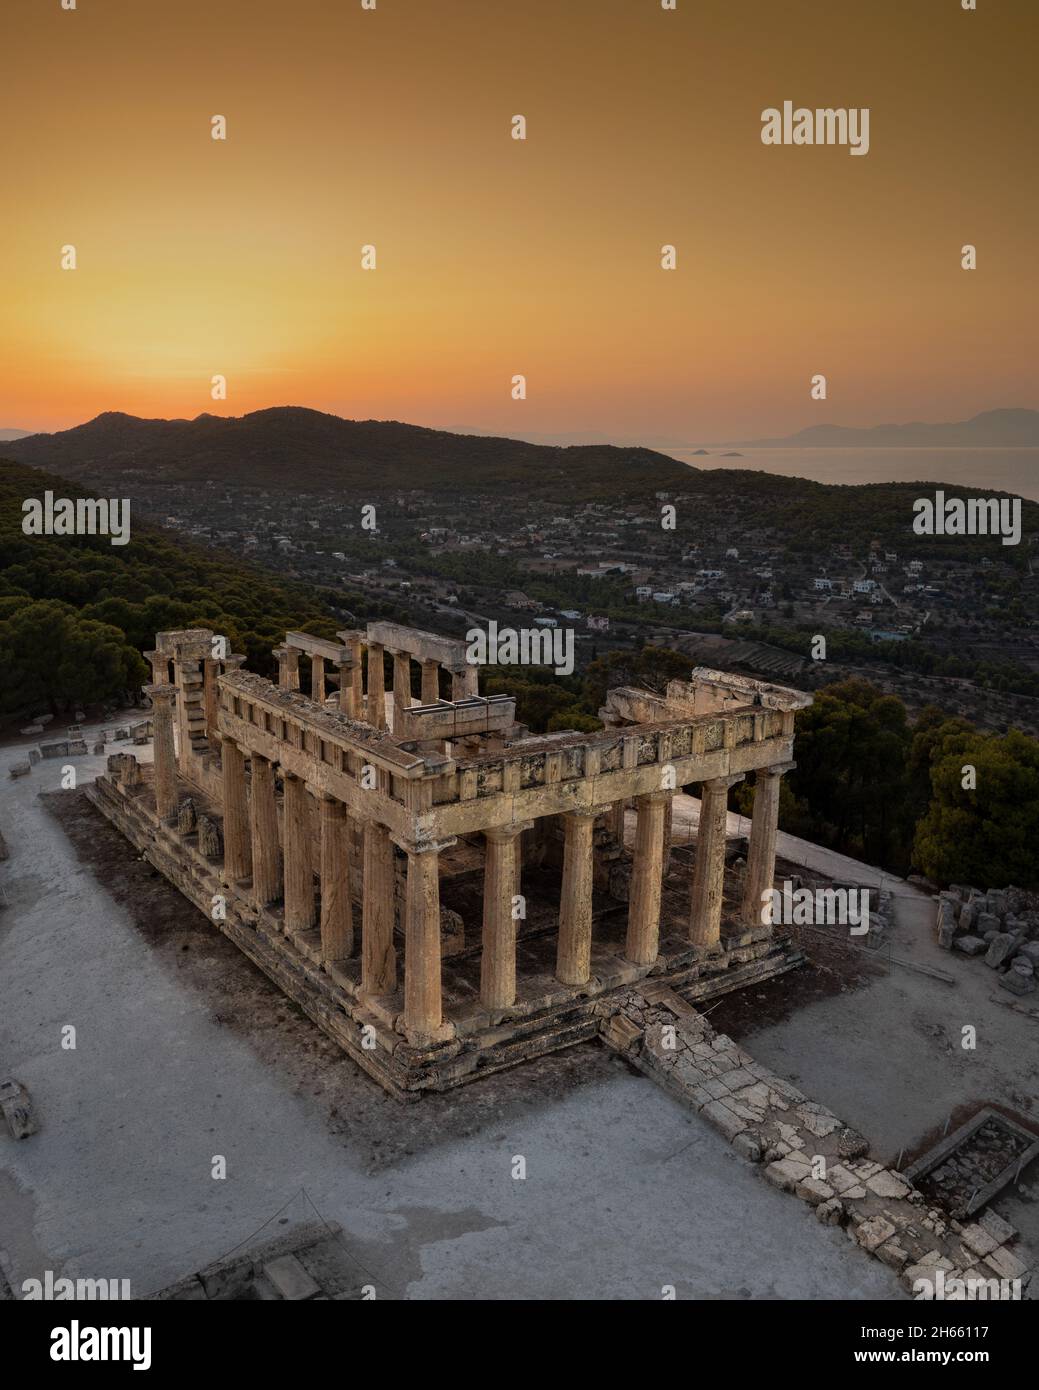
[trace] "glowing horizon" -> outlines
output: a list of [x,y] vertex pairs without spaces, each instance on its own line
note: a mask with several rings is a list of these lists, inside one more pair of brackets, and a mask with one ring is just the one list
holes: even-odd
[[[6,305],[0,340],[0,427],[50,432],[114,409],[146,418],[196,418],[296,404],[353,419],[386,419],[473,432],[726,441],[785,435],[814,424],[964,419],[997,407],[1037,407],[1033,234],[1039,199],[1030,171],[1030,66],[1039,15],[1025,0],[968,13],[942,0],[920,0],[908,16],[896,0],[835,14],[825,0],[757,5],[754,20],[722,0],[664,10],[623,0],[532,0],[487,22],[480,0],[393,0],[368,13],[355,3],[300,0],[290,13],[274,0],[212,8],[202,0],[143,10],[131,0],[82,0],[77,11],[7,0],[0,26],[7,62],[0,105],[11,140],[0,242]],[[764,146],[760,113],[789,99],[805,104],[871,110],[870,152]],[[528,140],[512,141],[508,124],[518,111],[528,117]],[[361,245],[377,246],[378,270],[361,270]],[[210,118],[227,116],[228,141],[210,139]],[[961,269],[960,247],[978,246],[978,270]],[[827,376],[828,399],[810,400],[811,376]],[[677,246],[678,269],[660,270],[662,245]],[[527,377],[527,401],[509,399],[515,373]],[[77,270],[60,270],[61,247],[76,246]],[[210,379],[227,376],[227,400],[211,399]]]

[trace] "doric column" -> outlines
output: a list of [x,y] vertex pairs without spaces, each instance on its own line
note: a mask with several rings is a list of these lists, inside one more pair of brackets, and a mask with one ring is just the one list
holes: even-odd
[[439,844],[406,847],[408,860],[405,914],[405,947],[404,1024],[406,1036],[412,1043],[431,1041],[442,1027],[441,971],[441,938],[439,892]]
[[515,1002],[516,982],[516,923],[512,915],[512,899],[516,886],[519,844],[524,825],[517,825],[484,830],[485,850],[481,975],[480,992],[481,1002],[489,1009],[509,1008]]
[[742,775],[719,777],[703,782],[701,790],[701,803],[693,879],[690,924],[690,938],[696,946],[708,951],[715,949],[719,943],[723,898],[728,788],[742,780]]
[[316,917],[311,846],[310,796],[302,779],[283,770],[284,790],[283,810],[284,866],[284,925],[287,933],[292,934],[314,929]]
[[321,955],[324,962],[334,962],[350,958],[353,948],[353,934],[349,854],[349,824],[346,805],[334,797],[324,796],[320,803],[321,853]]
[[394,708],[397,713],[410,709],[411,705],[411,678],[410,671],[411,659],[409,653],[402,651],[394,651],[393,656],[393,684]]
[[609,809],[607,822],[611,835],[623,848],[624,843],[625,821],[625,816],[627,805],[627,798],[622,798],[615,802]]
[[162,686],[170,683],[169,658],[166,654],[156,650],[143,652],[145,659],[149,661],[152,668],[152,685]]
[[451,701],[456,701],[479,693],[478,688],[479,675],[477,666],[467,663],[461,666],[450,668],[452,678]]
[[658,949],[663,865],[665,813],[671,794],[662,790],[636,797],[637,825],[633,869],[631,881],[625,955],[628,960],[639,965],[650,964],[657,959]]
[[592,925],[593,834],[597,811],[570,811],[564,815],[564,849],[556,975],[560,982],[569,985],[582,985],[589,980]]
[[224,878],[232,885],[251,875],[251,846],[249,814],[247,801],[244,753],[237,743],[225,736],[221,743],[221,754],[223,801]]
[[747,926],[761,926],[763,919],[763,897],[773,886],[774,879],[781,781],[782,775],[796,765],[792,762],[756,769],[752,818],[741,916]]
[[385,678],[383,658],[384,648],[381,643],[369,643],[368,648],[367,679],[367,720],[374,728],[383,729],[387,728],[385,709]]
[[219,703],[217,681],[222,671],[222,661],[215,658],[206,658],[203,663],[204,692],[205,733],[211,749],[215,748],[219,741],[219,733],[217,725],[218,709]]
[[253,900],[259,908],[278,900],[282,894],[282,877],[275,789],[274,766],[269,759],[253,752],[251,761],[250,811],[253,871]]
[[364,719],[364,696],[362,650],[362,645],[359,638],[352,638],[348,644],[352,661],[351,674],[352,698],[352,717],[359,720]]
[[152,684],[144,687],[144,691],[152,698],[152,710],[154,765],[154,789],[157,814],[160,820],[168,820],[177,813],[177,771],[174,738],[174,722],[173,701],[177,688],[169,684]]
[[311,700],[316,703],[323,704],[326,695],[325,680],[325,659],[323,655],[311,653]]
[[374,821],[366,821],[364,828],[363,905],[362,922],[362,992],[371,995],[391,994],[396,988],[396,962],[393,936],[395,917],[395,879],[392,844],[386,827]]
[[354,675],[354,660],[352,655],[344,654],[337,659],[339,678],[339,710],[349,718],[355,719],[360,718],[360,711],[355,704]]
[[421,700],[423,705],[435,704],[439,698],[439,663],[432,659],[424,659],[421,664]]
[[665,806],[664,827],[664,843],[662,875],[665,880],[671,869],[671,859],[673,830],[674,792],[669,792]]
[[288,690],[299,690],[299,651],[289,646],[284,646],[274,651],[279,659],[279,687]]

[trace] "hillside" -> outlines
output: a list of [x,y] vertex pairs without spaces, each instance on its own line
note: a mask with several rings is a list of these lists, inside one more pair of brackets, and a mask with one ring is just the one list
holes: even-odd
[[141,474],[153,482],[214,481],[297,491],[333,488],[524,487],[552,485],[559,490],[641,491],[688,481],[689,471],[683,463],[646,449],[596,445],[561,448],[509,439],[455,434],[397,422],[349,420],[300,407],[278,407],[237,417],[202,415],[193,420],[149,420],[109,411],[80,426],[53,434],[39,434],[4,446],[7,457],[82,481]]

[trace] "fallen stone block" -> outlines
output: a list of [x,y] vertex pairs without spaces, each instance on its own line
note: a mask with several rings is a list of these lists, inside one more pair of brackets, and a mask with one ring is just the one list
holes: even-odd
[[0,1109],[15,1139],[23,1139],[37,1132],[39,1127],[33,1103],[25,1087],[12,1079],[6,1079],[0,1083]]
[[984,938],[970,934],[958,936],[954,943],[954,950],[958,951],[969,956],[975,956],[986,950],[987,943]]
[[1001,1245],[1014,1238],[1017,1233],[1014,1227],[1000,1216],[993,1210],[989,1208],[978,1218],[977,1223],[996,1243]]
[[802,1125],[815,1136],[821,1138],[825,1137],[841,1127],[841,1122],[825,1107],[813,1102],[806,1102],[797,1106],[796,1113]]
[[764,1169],[765,1176],[771,1183],[785,1191],[793,1192],[799,1182],[811,1174],[811,1164],[797,1153],[792,1153],[786,1157],[769,1164]]
[[32,764],[27,760],[22,760],[9,766],[9,774],[11,778],[19,778],[30,774]]
[[1029,1273],[1029,1268],[1014,1254],[1005,1246],[1000,1246],[983,1258],[983,1263],[993,1270],[999,1277],[1008,1279],[1023,1278]]
[[869,1143],[860,1133],[848,1127],[841,1129],[838,1141],[838,1152],[840,1157],[847,1160],[857,1159],[866,1155],[869,1150]]
[[857,1243],[871,1253],[886,1241],[896,1234],[896,1227],[889,1221],[883,1217],[878,1215],[864,1221],[855,1229],[854,1236]]
[[828,1225],[840,1225],[844,1217],[844,1207],[839,1198],[835,1197],[827,1201],[820,1203],[815,1209],[816,1218],[822,1223]]
[[1036,985],[1034,974],[1024,972],[1013,967],[999,978],[999,986],[1016,995],[1026,995],[1035,991]]
[[983,1257],[989,1254],[997,1248],[1000,1243],[979,1223],[971,1223],[963,1228],[961,1238],[969,1250],[976,1256]]
[[897,1240],[889,1239],[875,1249],[874,1253],[884,1263],[897,1272],[901,1271],[909,1261],[909,1254]]
[[1000,932],[992,939],[985,957],[985,963],[991,968],[998,968],[1007,960],[1019,944],[1016,934],[1005,932]]
[[266,1262],[262,1267],[263,1273],[282,1297],[287,1300],[300,1301],[312,1298],[321,1292],[320,1287],[304,1267],[295,1255],[287,1254]]
[[910,1185],[898,1174],[890,1170],[883,1170],[866,1181],[866,1187],[876,1195],[888,1199],[901,1199],[907,1196],[910,1190]]
[[762,1161],[763,1153],[763,1144],[761,1136],[749,1128],[736,1135],[732,1142],[733,1148],[751,1163],[758,1163]]
[[815,1205],[833,1199],[835,1195],[834,1189],[827,1183],[819,1179],[809,1177],[801,1180],[796,1184],[795,1193],[801,1199]]

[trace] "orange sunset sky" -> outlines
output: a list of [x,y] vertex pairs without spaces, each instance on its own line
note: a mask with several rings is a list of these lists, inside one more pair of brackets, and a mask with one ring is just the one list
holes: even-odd
[[[1037,406],[1037,0],[980,0],[971,14],[956,0],[679,0],[671,13],[656,0],[380,0],[372,13],[357,0],[83,0],[2,0],[0,24],[4,207],[0,223],[0,427],[62,429],[110,408],[151,416],[235,415],[278,403],[448,427],[706,441],[782,433],[814,423],[960,418],[995,406]],[[760,112],[787,99],[801,106],[870,107],[870,149],[764,147]],[[812,373],[828,375],[829,400],[809,400]],[[977,244],[979,269],[961,270],[960,246]],[[661,244],[677,246],[678,270],[660,270]],[[512,374],[527,375],[529,399],[510,400]],[[360,269],[361,244],[377,246],[378,270]],[[213,114],[228,118],[227,142],[209,138]],[[510,139],[510,118],[526,115],[528,140]],[[228,400],[210,399],[210,379],[227,376]],[[63,245],[76,246],[78,269],[59,268]]]

